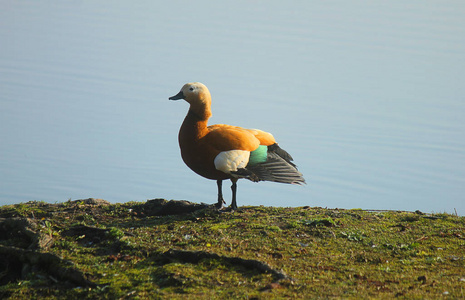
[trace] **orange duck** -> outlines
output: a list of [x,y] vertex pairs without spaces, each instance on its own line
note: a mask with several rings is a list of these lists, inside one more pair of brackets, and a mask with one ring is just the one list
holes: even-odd
[[231,207],[234,211],[237,207],[236,199],[237,183],[239,178],[245,178],[255,182],[262,181],[271,181],[292,184],[304,184],[305,180],[292,162],[292,157],[284,150],[280,148],[271,134],[257,129],[247,129],[235,126],[220,124],[207,126],[208,120],[211,116],[211,94],[204,84],[198,82],[186,83],[178,94],[169,98],[171,100],[183,99],[189,103],[190,107],[179,132],[179,142],[182,158],[186,165],[196,173],[206,178],[217,181],[218,193],[218,200],[217,207],[222,208],[224,201],[222,193],[222,180],[231,179],[232,198]]

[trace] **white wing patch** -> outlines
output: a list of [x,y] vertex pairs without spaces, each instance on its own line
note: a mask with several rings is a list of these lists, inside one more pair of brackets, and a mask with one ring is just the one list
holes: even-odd
[[250,155],[250,151],[240,150],[232,150],[228,151],[225,151],[218,154],[214,160],[214,164],[216,169],[228,174],[231,172],[236,171],[240,168],[244,168],[247,164],[249,160]]

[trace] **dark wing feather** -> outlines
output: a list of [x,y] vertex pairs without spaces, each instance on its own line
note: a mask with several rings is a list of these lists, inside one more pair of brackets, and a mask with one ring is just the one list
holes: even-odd
[[294,164],[287,161],[275,152],[269,152],[266,162],[261,163],[251,166],[247,166],[246,169],[254,174],[261,181],[269,181],[292,184],[301,184],[305,183],[302,173],[298,171]]
[[276,143],[268,147],[268,151],[270,152],[274,152],[293,166],[295,167],[295,164],[292,163],[293,159],[291,155],[288,152],[281,148],[280,149],[279,145]]
[[256,182],[259,181],[269,181],[292,184],[304,184],[305,180],[301,172],[298,171],[296,165],[292,161],[292,156],[276,144],[274,144],[268,147],[267,158],[265,162],[252,165],[247,165],[246,168],[239,169],[235,174],[249,179]]

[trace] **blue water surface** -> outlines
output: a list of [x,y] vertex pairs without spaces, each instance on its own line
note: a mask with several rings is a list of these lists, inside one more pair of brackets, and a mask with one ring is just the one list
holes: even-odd
[[[272,132],[280,145],[291,153],[307,181],[307,186],[293,186],[266,182],[257,184],[243,180],[239,182],[238,205],[250,205],[411,210],[465,214],[465,4],[461,1],[411,1],[407,2],[365,1],[228,1],[199,1],[169,1],[162,4],[152,1],[2,1],[0,16],[0,204],[41,200],[53,203],[89,197],[102,198],[113,202],[142,201],[159,197],[211,203],[216,202],[216,184],[191,172],[182,162],[177,143],[177,133],[188,108],[188,103],[167,101],[187,82],[198,81],[208,85],[213,97],[213,116],[210,123],[225,123]],[[226,189],[225,195],[229,204],[231,194]]]

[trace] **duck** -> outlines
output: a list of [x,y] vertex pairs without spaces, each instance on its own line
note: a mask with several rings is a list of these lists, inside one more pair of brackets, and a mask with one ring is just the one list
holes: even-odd
[[291,155],[279,146],[272,134],[258,129],[248,129],[236,126],[222,124],[208,125],[208,120],[212,116],[211,107],[211,95],[207,87],[199,82],[185,83],[179,92],[168,100],[185,100],[189,105],[189,109],[179,131],[178,139],[182,160],[192,171],[205,178],[212,180],[216,180],[218,192],[218,199],[215,205],[218,209],[222,209],[225,202],[222,191],[223,180],[230,180],[232,193],[231,210],[237,210],[237,183],[239,179],[247,179],[254,182],[267,181],[299,185],[305,184],[305,179],[294,163]]

